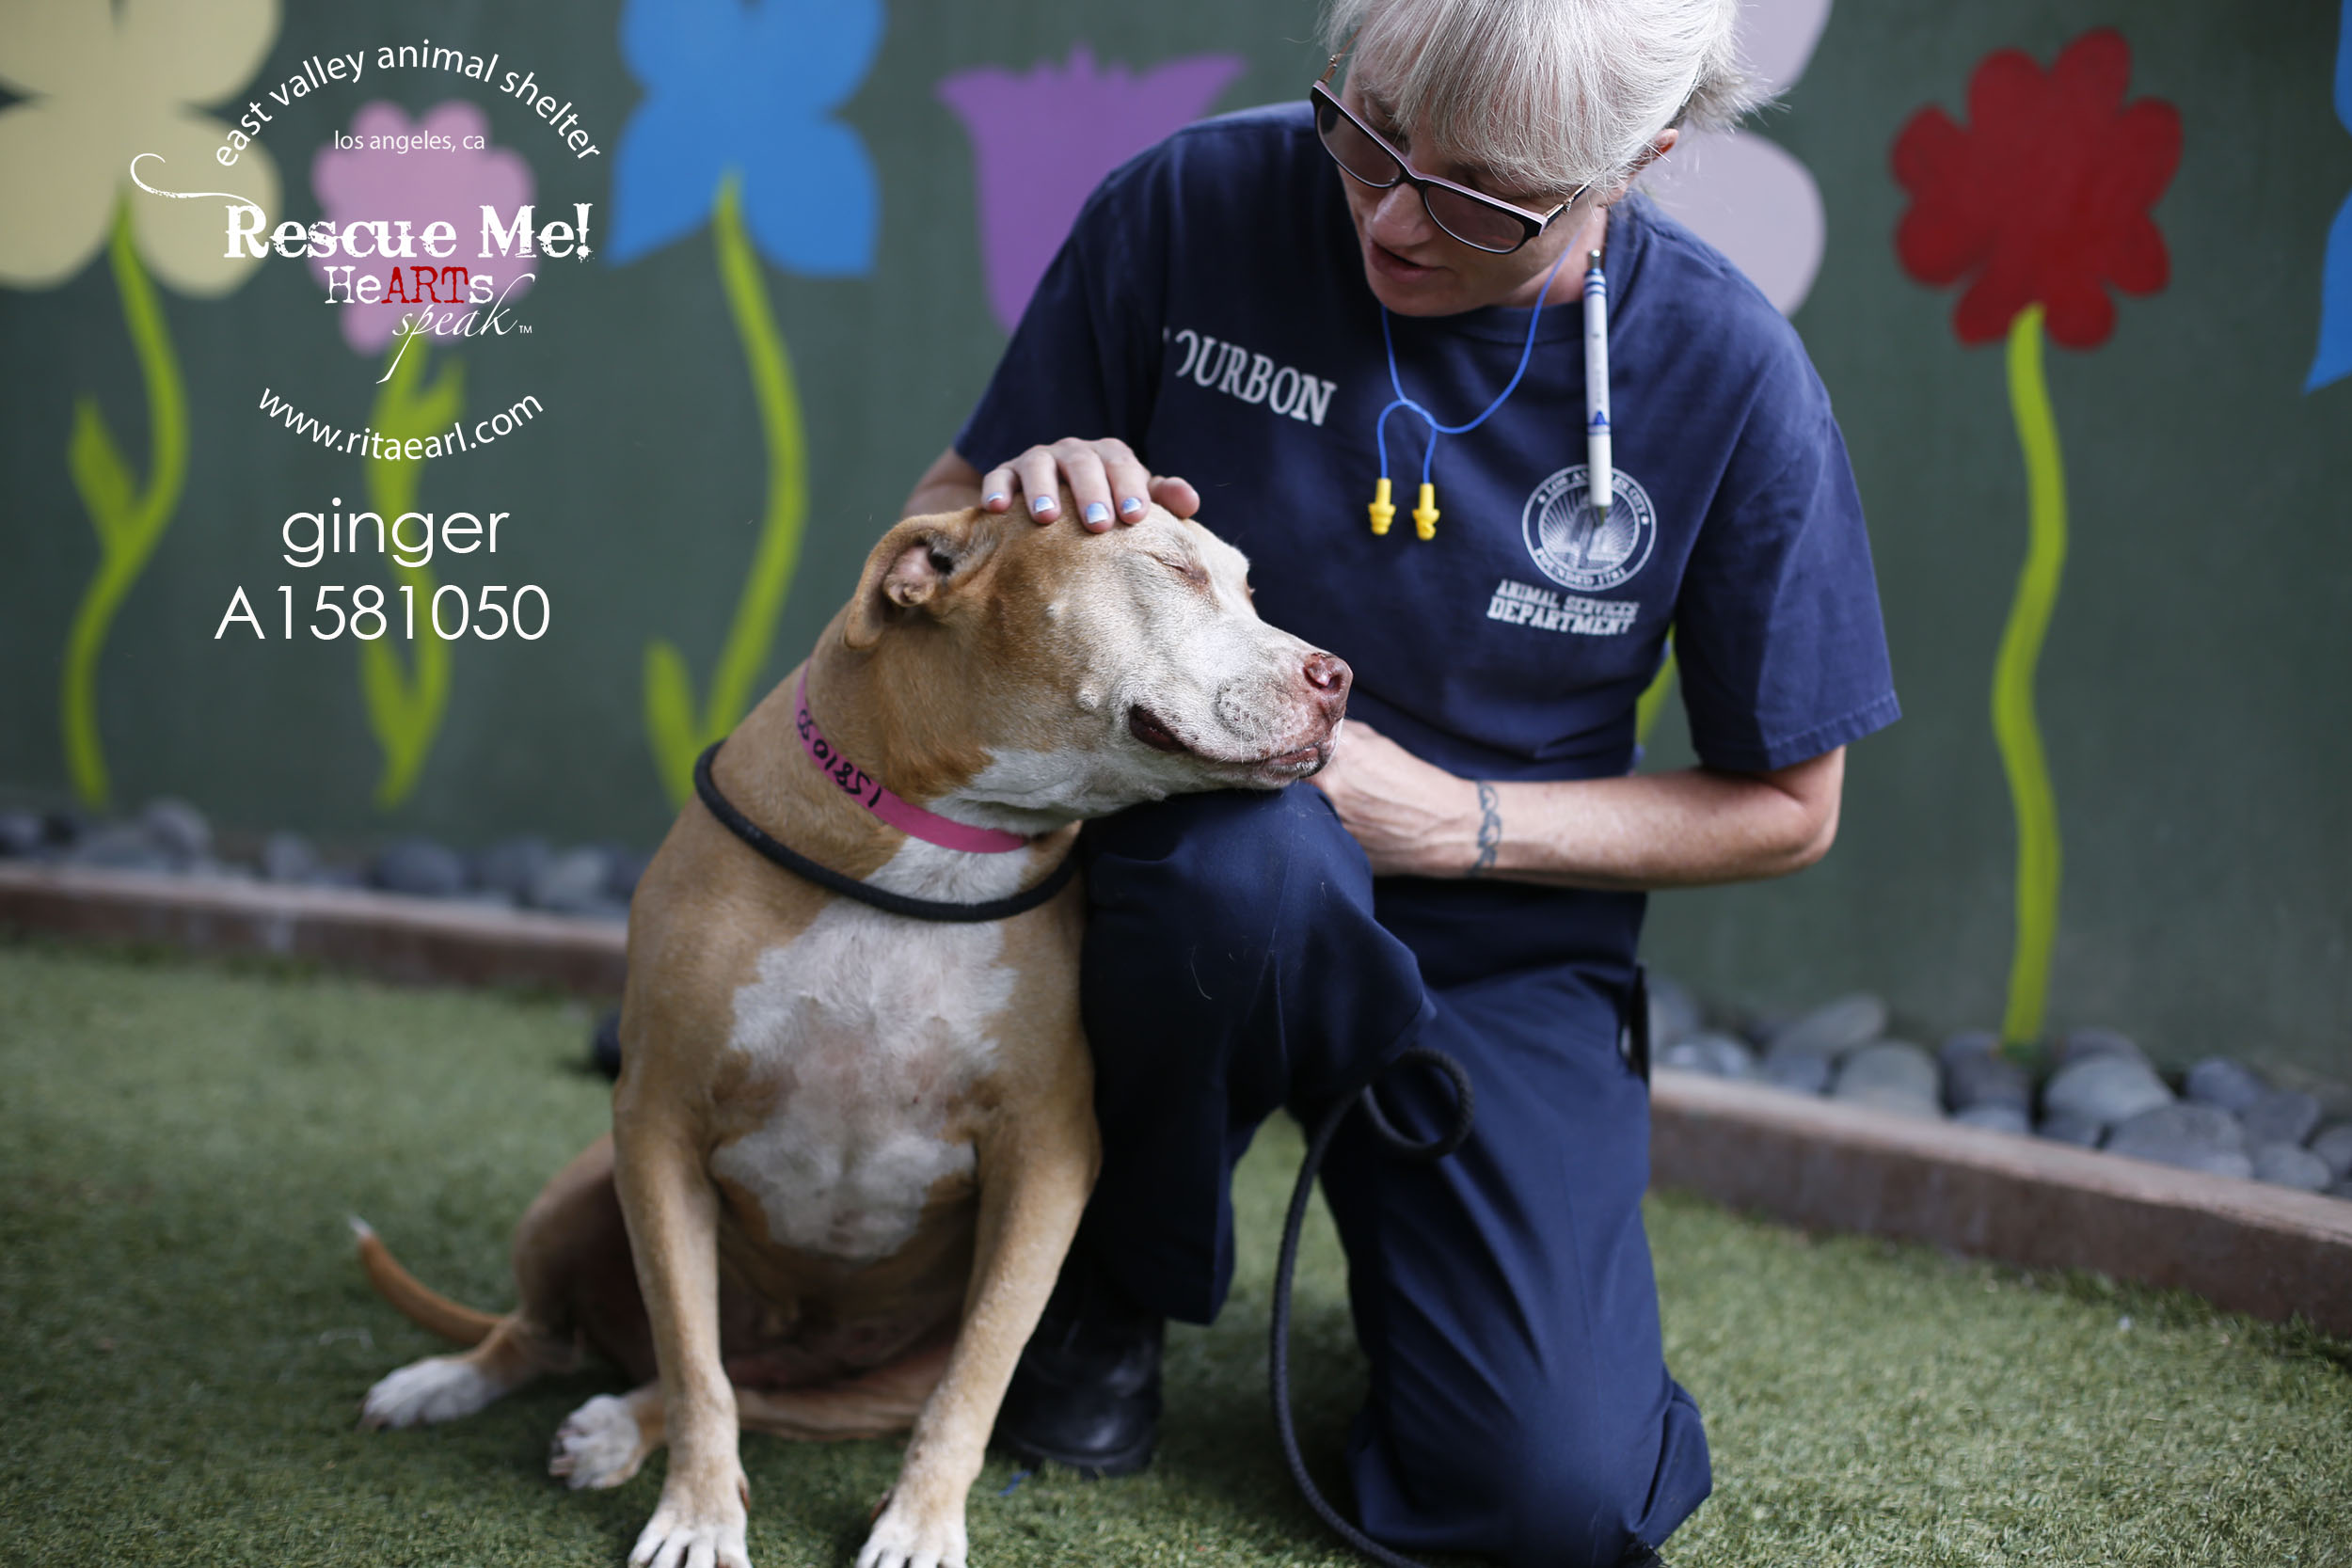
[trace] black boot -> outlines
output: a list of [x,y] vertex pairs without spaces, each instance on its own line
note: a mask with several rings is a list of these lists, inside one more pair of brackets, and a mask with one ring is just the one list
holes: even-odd
[[1031,1464],[1051,1459],[1092,1479],[1134,1473],[1147,1466],[1155,1447],[1161,1402],[1161,1362],[1165,1320],[1129,1299],[1080,1249],[1073,1249],[1014,1374],[995,1422],[994,1441]]

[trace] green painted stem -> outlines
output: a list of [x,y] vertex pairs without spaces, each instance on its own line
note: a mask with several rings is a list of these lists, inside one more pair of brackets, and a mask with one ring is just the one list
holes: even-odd
[[1651,735],[1672,694],[1677,673],[1676,652],[1670,640],[1666,656],[1652,681],[1637,701],[1636,717],[1637,729],[1636,745],[1646,749]]
[[2021,312],[2011,325],[2006,348],[2009,391],[2026,472],[2029,504],[2028,549],[1998,652],[1992,694],[1992,720],[2013,801],[2017,829],[2015,937],[2003,1029],[2004,1041],[2018,1048],[2039,1039],[2044,1025],[2061,878],[2061,849],[2057,808],[2035,708],[2034,686],[2040,655],[2058,594],[2067,545],[2065,489],[2059,443],[2042,367],[2042,308],[2037,304]]
[[788,355],[770,309],[757,261],[745,234],[740,215],[739,176],[729,172],[715,202],[711,227],[723,284],[748,361],[767,450],[768,495],[762,531],[699,720],[693,710],[691,675],[678,648],[663,638],[647,643],[644,664],[645,720],[657,768],[674,803],[683,803],[691,791],[691,765],[700,749],[726,734],[748,709],[765,667],[801,550],[808,502],[806,440],[800,401]]
[[114,618],[176,512],[185,475],[189,433],[183,386],[159,301],[135,248],[127,202],[117,206],[109,245],[109,259],[122,302],[126,326],[139,361],[149,404],[151,450],[148,486],[138,489],[93,398],[77,398],[67,464],[100,543],[100,564],[76,611],[66,650],[59,700],[63,746],[72,784],[84,803],[100,808],[111,803],[111,782],[100,733],[97,707],[97,665]]
[[[392,811],[413,795],[444,718],[453,680],[453,648],[432,629],[431,604],[438,582],[429,566],[405,566],[386,553],[395,584],[386,605],[390,623],[385,636],[358,643],[361,687],[369,721],[385,759],[373,798],[378,810]],[[452,359],[428,390],[423,385],[428,350],[414,342],[389,370],[371,412],[370,424],[396,452],[402,440],[437,436],[456,420],[463,409],[463,370]],[[384,518],[388,532],[414,506],[426,460],[371,456],[362,469],[371,507]],[[404,636],[405,613],[397,591],[404,584],[413,589],[417,634],[412,641]],[[405,666],[393,644],[404,641],[412,651],[413,670]]]

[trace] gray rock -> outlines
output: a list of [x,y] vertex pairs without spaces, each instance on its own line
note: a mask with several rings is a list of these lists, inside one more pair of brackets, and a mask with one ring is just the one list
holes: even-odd
[[2251,1152],[2252,1174],[2256,1180],[2313,1192],[2324,1192],[2335,1179],[2327,1163],[2308,1149],[2297,1145],[2277,1142],[2256,1144]]
[[2022,1119],[2030,1109],[2032,1099],[2031,1079],[2022,1066],[1998,1054],[1995,1036],[1954,1037],[1987,1041],[1983,1049],[1955,1049],[1955,1041],[1947,1041],[1942,1051],[1945,1101],[1955,1113],[1985,1106],[2012,1108]]
[[[610,866],[605,890],[608,896],[626,904],[631,897],[652,858],[650,853],[623,847],[610,847]],[[1653,1028],[1652,1043],[1655,1050],[1660,1037],[1656,1031],[1657,1008],[1657,986],[1675,983],[1653,978],[1650,982]],[[1699,1022],[1696,1001],[1691,1001],[1691,1026],[1681,1032],[1686,1034],[1695,1031]],[[1690,994],[1682,990],[1685,999]]]
[[2147,1057],[2137,1044],[2118,1031],[2097,1027],[2087,1027],[2070,1031],[2059,1042],[2055,1054],[2056,1064],[2061,1068],[2081,1060],[2105,1056],[2122,1057],[2147,1065]]
[[1947,1037],[1938,1048],[1938,1059],[1947,1066],[1956,1059],[1997,1053],[2001,1043],[1999,1035],[1993,1030],[1970,1030],[1956,1033]]
[[257,869],[249,863],[221,860],[209,854],[188,861],[179,868],[183,875],[218,880],[249,881],[257,879]]
[[2045,1117],[2061,1115],[2109,1127],[2172,1101],[2172,1093],[2143,1060],[2113,1054],[2093,1054],[2060,1068],[2043,1087],[2042,1101]]
[[608,856],[599,848],[585,847],[554,853],[531,881],[528,902],[540,909],[555,912],[583,913],[605,900],[605,885],[610,869]]
[[0,812],[0,858],[13,858],[32,856],[45,847],[47,841],[46,828],[40,815],[27,811]]
[[186,801],[171,798],[160,798],[150,802],[139,816],[139,826],[153,846],[175,862],[183,863],[209,855],[212,842],[211,828],[203,814]]
[[1832,1062],[1825,1056],[1807,1054],[1794,1054],[1776,1057],[1767,1057],[1762,1064],[1759,1075],[1763,1082],[1774,1087],[1809,1095],[1821,1095],[1829,1086],[1833,1070]]
[[175,859],[155,846],[138,825],[131,823],[108,823],[80,835],[64,856],[71,863],[102,869],[162,873],[175,869]]
[[310,842],[301,834],[287,831],[272,832],[265,840],[261,852],[262,876],[272,882],[301,883],[311,879],[319,869],[318,858]]
[[2217,1106],[2175,1101],[2145,1111],[2114,1127],[2105,1146],[2111,1152],[2191,1169],[2244,1178],[2253,1175],[2253,1164],[2246,1151],[2244,1132],[2235,1117]]
[[2328,1195],[2343,1198],[2352,1199],[2352,1179],[2339,1180],[2328,1189]]
[[1933,1058],[1920,1046],[1900,1040],[1882,1040],[1859,1048],[1843,1058],[1832,1089],[1833,1098],[1906,1114],[1941,1118],[1938,1072]]
[[502,840],[478,854],[473,864],[474,881],[478,886],[502,894],[511,902],[528,899],[535,880],[544,874],[553,853],[547,840],[536,836],[525,835]]
[[[1661,1062],[1666,1049],[1699,1033],[1703,1025],[1702,1009],[1692,992],[1677,981],[1652,973],[1647,978],[1649,1040],[1652,1051]],[[625,898],[633,891],[635,876],[630,877],[628,886],[612,890]],[[636,870],[642,874],[644,859],[637,860]]]
[[371,885],[368,876],[358,868],[347,865],[323,864],[307,879],[308,885],[334,889],[358,889]]
[[2309,1144],[2310,1150],[2328,1164],[2335,1180],[2342,1180],[2352,1177],[2352,1122],[2340,1122],[2319,1132]]
[[2032,1131],[2025,1107],[1998,1102],[1984,1102],[1956,1112],[1950,1119],[1957,1124],[2024,1135]]
[[1755,1074],[1755,1054],[1744,1042],[1729,1035],[1708,1031],[1690,1035],[1666,1047],[1656,1058],[1661,1066],[1730,1079],[1745,1079]]
[[2249,1068],[2233,1058],[2215,1056],[2199,1061],[2188,1069],[2184,1082],[2184,1097],[2193,1102],[2215,1105],[2233,1113],[2243,1113],[2270,1092],[2268,1085]]
[[2240,1115],[2249,1143],[2281,1142],[2299,1146],[2307,1140],[2318,1124],[2323,1111],[2315,1098],[2300,1090],[2272,1090]]
[[2068,1113],[2045,1116],[2036,1128],[2037,1134],[2043,1138],[2086,1148],[2097,1148],[2105,1132],[2104,1125]]
[[1809,1056],[1834,1059],[1883,1035],[1889,1018],[1886,1005],[1875,996],[1860,993],[1838,999],[1800,1017],[1773,1032],[1768,1043],[1768,1055],[1772,1057]]
[[466,867],[456,851],[427,838],[410,838],[389,845],[371,864],[369,880],[379,889],[418,896],[451,897],[464,891],[467,885]]

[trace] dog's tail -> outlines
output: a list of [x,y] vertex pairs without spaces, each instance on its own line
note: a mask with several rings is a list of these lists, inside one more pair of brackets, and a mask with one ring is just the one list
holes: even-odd
[[481,1342],[501,1320],[495,1315],[468,1307],[438,1294],[415,1278],[398,1261],[369,1225],[355,1215],[348,1219],[358,1243],[359,1259],[372,1285],[390,1305],[417,1324],[459,1345],[472,1346]]

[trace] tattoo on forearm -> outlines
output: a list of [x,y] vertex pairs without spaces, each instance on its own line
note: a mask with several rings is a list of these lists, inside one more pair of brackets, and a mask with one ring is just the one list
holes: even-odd
[[1481,815],[1476,839],[1476,856],[1465,875],[1474,879],[1490,872],[1495,866],[1502,832],[1498,797],[1492,784],[1478,780],[1476,787]]

